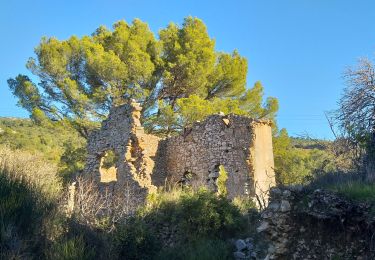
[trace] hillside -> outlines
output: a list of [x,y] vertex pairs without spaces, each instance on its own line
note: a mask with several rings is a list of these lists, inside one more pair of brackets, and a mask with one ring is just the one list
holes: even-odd
[[84,139],[79,136],[74,130],[68,127],[57,124],[53,124],[44,126],[37,125],[29,119],[17,118],[10,118],[2,117],[0,120],[0,144],[9,146],[13,149],[19,149],[28,151],[34,153],[40,153],[45,158],[54,162],[58,162],[65,149],[64,147],[69,143],[78,146],[84,144]]

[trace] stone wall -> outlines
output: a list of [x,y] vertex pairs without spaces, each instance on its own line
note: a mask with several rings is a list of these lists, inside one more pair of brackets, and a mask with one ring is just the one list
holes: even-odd
[[272,137],[270,122],[258,120],[236,115],[212,115],[202,122],[197,122],[190,128],[185,129],[180,135],[171,137],[161,140],[156,136],[145,134],[139,120],[141,108],[138,103],[131,103],[113,108],[110,112],[108,119],[103,121],[101,129],[95,131],[90,135],[87,148],[88,154],[84,175],[89,177],[104,187],[112,187],[114,191],[121,192],[130,188],[140,200],[144,200],[147,193],[155,191],[158,186],[173,185],[183,183],[196,187],[204,185],[216,191],[220,165],[228,173],[227,188],[229,198],[246,194],[253,196],[257,195],[263,202],[267,202],[267,192],[275,183],[273,167]]
[[165,180],[170,184],[186,181],[188,177],[189,184],[195,187],[197,186],[206,185],[215,190],[215,182],[219,175],[218,169],[220,165],[224,167],[228,175],[227,186],[228,196],[231,198],[238,196],[244,195],[247,183],[249,187],[250,195],[261,194],[261,191],[268,191],[270,186],[274,185],[273,157],[271,128],[269,121],[261,121],[241,116],[233,115],[224,116],[222,115],[212,115],[202,122],[196,122],[191,128],[187,129],[180,135],[165,139],[160,142],[157,167],[152,177],[155,183],[161,185]]
[[[151,174],[154,167],[154,161],[150,158],[155,155],[158,146],[159,138],[155,136],[145,134],[143,128],[140,123],[140,114],[141,108],[138,103],[132,103],[113,108],[110,112],[108,119],[104,120],[100,129],[95,131],[90,135],[87,146],[88,154],[84,171],[84,176],[92,179],[102,187],[110,187],[116,193],[129,191],[142,202],[148,193],[153,191],[157,188],[151,182]],[[115,156],[115,160],[110,167],[104,167],[104,161],[106,156],[109,152],[113,152]]]
[[300,186],[280,188],[273,188],[271,192],[270,202],[266,210],[262,212],[262,221],[257,231],[265,235],[269,242],[268,253],[267,259],[375,259],[375,245],[374,241],[375,227],[375,220],[369,206],[365,203],[359,203],[348,199],[331,192],[318,189],[314,190],[304,189]]

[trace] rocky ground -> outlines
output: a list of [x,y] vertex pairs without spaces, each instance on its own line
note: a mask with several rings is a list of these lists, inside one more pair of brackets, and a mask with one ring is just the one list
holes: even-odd
[[262,211],[260,223],[257,229],[258,234],[263,236],[262,240],[268,244],[266,250],[262,252],[258,244],[259,240],[255,241],[251,238],[234,240],[235,250],[233,254],[235,259],[357,259],[367,260],[375,258],[375,217],[368,204],[355,202],[331,192],[319,189],[311,190],[297,186],[285,188],[272,188],[270,202],[266,210]]

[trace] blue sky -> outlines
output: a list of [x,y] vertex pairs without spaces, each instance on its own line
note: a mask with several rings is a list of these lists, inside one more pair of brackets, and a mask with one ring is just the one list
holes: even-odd
[[38,44],[42,36],[54,36],[60,39],[65,39],[72,35],[80,36],[92,33],[100,24],[109,27],[116,21],[123,19],[129,22],[137,17],[148,23],[151,29],[155,33],[172,21],[181,23],[184,17],[191,15],[200,18],[206,23],[209,33],[216,41],[217,50],[229,52],[236,48],[249,61],[248,86],[252,86],[255,81],[260,80],[264,85],[267,96],[278,97],[280,104],[278,119],[279,126],[287,128],[291,135],[299,135],[307,133],[312,137],[323,138],[333,138],[324,116],[324,111],[335,109],[344,85],[342,74],[346,67],[354,64],[359,57],[374,57],[375,49],[375,0],[277,0],[209,1],[205,0],[135,1],[93,1],[37,1],[0,0],[0,116],[28,117],[28,113],[16,106],[16,101],[8,89],[6,80],[20,73],[28,73],[25,66],[28,57],[32,56],[34,47]]

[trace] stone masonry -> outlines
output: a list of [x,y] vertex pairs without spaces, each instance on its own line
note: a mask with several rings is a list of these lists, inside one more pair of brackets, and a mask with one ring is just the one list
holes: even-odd
[[[258,203],[266,203],[268,198],[268,190],[275,184],[272,144],[271,122],[264,120],[257,120],[242,116],[234,115],[212,115],[202,122],[195,122],[191,128],[187,128],[179,135],[162,139],[152,135],[145,134],[140,122],[140,116],[141,108],[137,102],[112,108],[107,120],[103,121],[101,129],[94,131],[90,136],[88,143],[88,155],[84,175],[89,176],[102,186],[111,186],[114,190],[119,192],[130,188],[140,201],[144,200],[146,194],[155,191],[157,187],[185,184],[193,187],[206,186],[213,190],[217,188],[216,181],[219,176],[219,168],[224,168],[228,175],[228,179],[226,183],[229,198],[246,195],[257,197]],[[106,158],[110,153],[115,154],[113,164],[108,166],[105,162]]]

